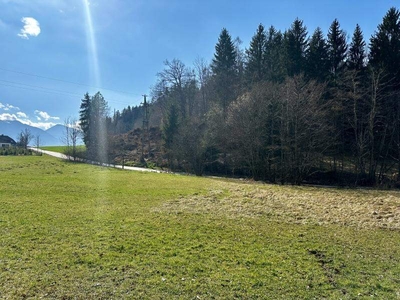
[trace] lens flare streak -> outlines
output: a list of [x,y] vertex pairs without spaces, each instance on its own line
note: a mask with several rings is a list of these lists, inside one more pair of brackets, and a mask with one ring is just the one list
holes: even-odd
[[101,86],[100,73],[100,71],[98,59],[98,55],[96,39],[95,34],[93,23],[91,10],[90,8],[90,4],[88,0],[82,0],[85,11],[86,21],[87,39],[89,56],[91,59],[91,67],[92,75],[94,79],[94,84],[97,86]]
[[[100,71],[96,39],[91,10],[89,0],[82,0],[85,12],[86,22],[87,44],[88,54],[90,61],[90,71],[94,85],[98,87],[101,86]],[[107,155],[108,151],[107,146],[107,133],[105,119],[101,118],[99,124],[97,124],[98,128],[98,132],[99,136],[97,138],[99,144],[96,150],[97,154],[96,156],[101,163],[108,163]],[[102,186],[107,186],[107,178],[105,172],[101,172],[99,176],[99,184]]]

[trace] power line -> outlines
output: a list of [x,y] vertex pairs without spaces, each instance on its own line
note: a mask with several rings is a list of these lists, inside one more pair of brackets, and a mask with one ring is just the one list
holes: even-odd
[[[60,94],[60,92],[55,92],[43,90],[39,90],[34,88],[28,87],[17,86],[8,84],[0,83],[1,86],[3,86],[15,88],[27,90],[36,91],[45,93],[54,94]],[[64,96],[68,96],[73,97],[71,96],[75,97],[77,95],[71,94],[64,94]]]
[[[0,80],[0,82],[4,82],[9,84],[13,84],[20,85],[32,88],[34,88],[34,90],[37,90],[37,88],[54,92],[58,93],[62,93],[69,94],[75,96],[81,96],[78,94],[72,93],[70,92],[53,89],[45,87],[32,85],[21,83],[4,80]],[[11,86],[14,87],[18,88],[18,86]],[[40,91],[39,89],[38,91]]]
[[[72,93],[67,91],[58,90],[40,86],[32,85],[21,83],[3,80],[0,80],[0,85],[3,86],[15,88],[20,89],[29,90],[51,94],[61,94],[65,96],[76,97],[82,97],[82,95],[76,93]],[[119,100],[107,99],[108,102],[111,102],[119,104],[127,105],[131,105],[131,103],[120,101]]]
[[139,94],[135,94],[124,91],[116,90],[102,87],[98,87],[80,83],[65,80],[49,77],[43,76],[35,74],[18,71],[1,68],[0,69],[0,70],[8,72],[30,76],[40,78],[56,81],[61,82],[77,85],[82,86],[94,88],[98,89],[111,91],[119,93],[127,94],[133,96],[140,96]]

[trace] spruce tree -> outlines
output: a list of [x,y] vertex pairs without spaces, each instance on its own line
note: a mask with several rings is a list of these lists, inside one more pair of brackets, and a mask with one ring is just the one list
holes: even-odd
[[106,160],[105,156],[107,151],[107,132],[106,119],[108,115],[108,105],[101,93],[97,92],[91,99],[90,104],[89,132],[89,137],[90,141],[89,145],[88,152],[90,158],[95,160],[102,161]]
[[234,72],[236,64],[236,57],[235,46],[229,33],[226,28],[223,28],[221,32],[219,37],[218,42],[215,47],[215,52],[211,67],[215,75],[218,75],[222,73],[226,73],[226,72],[230,73]]
[[106,119],[108,115],[108,105],[101,93],[97,92],[92,98],[87,92],[81,102],[80,109],[80,124],[83,134],[83,138],[87,151],[88,156],[90,159],[101,160],[106,158],[100,156],[106,154],[107,144],[107,132]]
[[265,58],[264,58],[266,70],[266,76],[267,80],[270,80],[276,82],[282,82],[286,74],[284,63],[284,54],[282,50],[283,46],[283,36],[281,32],[276,30],[273,25],[268,29],[267,38],[265,46],[266,48],[264,52]]
[[303,21],[297,18],[292,24],[290,29],[285,33],[286,63],[287,75],[292,76],[297,75],[304,71],[306,64],[306,55],[308,43],[307,34],[308,36],[307,28],[304,26]]
[[360,71],[364,69],[365,65],[365,61],[366,55],[365,50],[366,44],[363,38],[363,34],[361,29],[359,25],[357,23],[355,30],[353,34],[352,41],[350,45],[348,57],[348,66],[350,70],[355,70]]
[[89,129],[90,131],[90,110],[91,98],[88,93],[86,93],[81,101],[80,110],[80,117],[79,122],[80,120],[80,126],[83,133],[83,140],[85,144],[86,148],[89,148],[90,140],[89,135],[90,137]]
[[[388,128],[393,133],[390,140],[385,140],[386,132],[377,133],[376,135],[380,136],[385,145],[384,149],[391,149],[386,152],[386,157],[390,152],[390,156],[394,157],[398,161],[397,180],[400,180],[400,11],[392,6],[385,15],[382,22],[378,27],[378,31],[371,37],[370,44],[370,53],[369,60],[371,68],[375,73],[384,72],[384,76],[382,84],[384,88],[386,96],[381,101],[380,105],[382,108],[380,114],[384,123],[380,128]],[[380,152],[374,155],[382,155]]]
[[332,76],[335,82],[340,72],[344,70],[346,55],[347,51],[346,34],[341,28],[340,30],[340,24],[336,18],[332,23],[329,29],[328,36],[328,51],[330,71]]
[[218,42],[215,47],[216,52],[215,52],[211,67],[214,74],[215,86],[217,99],[223,109],[225,114],[230,103],[236,98],[237,72],[236,68],[237,64],[236,60],[237,56],[235,49],[235,46],[228,31],[224,28],[223,28],[219,37]]
[[372,67],[383,69],[391,80],[395,79],[398,85],[400,85],[400,11],[393,7],[392,6],[384,17],[382,22],[378,27],[378,31],[371,37],[370,44],[370,50],[369,61]]
[[337,137],[335,150],[333,148],[333,170],[337,172],[338,162],[340,161],[339,167],[343,168],[345,151],[346,137],[346,128],[345,124],[346,116],[343,97],[340,96],[340,81],[343,77],[343,71],[345,70],[347,49],[346,36],[345,32],[340,28],[340,24],[336,18],[332,23],[329,29],[327,42],[328,46],[328,53],[330,76],[330,86],[331,88],[328,93],[329,97],[333,99],[333,104],[331,108],[331,124],[335,130],[335,134]]
[[312,36],[309,45],[307,55],[307,67],[306,69],[308,77],[322,82],[326,80],[329,73],[328,54],[326,41],[323,34],[321,28],[317,27]]
[[248,80],[256,82],[265,79],[265,59],[266,41],[267,43],[264,27],[261,23],[257,29],[257,31],[251,40],[249,49],[246,50],[247,58],[247,65],[246,72]]

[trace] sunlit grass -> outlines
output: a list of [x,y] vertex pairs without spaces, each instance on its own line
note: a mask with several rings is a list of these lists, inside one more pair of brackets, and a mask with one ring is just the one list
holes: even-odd
[[[43,146],[45,147],[40,147],[40,149],[50,151],[61,153],[64,153],[67,149],[67,147],[65,146]],[[86,149],[84,145],[78,145],[80,146],[76,146],[77,151],[82,151]]]
[[400,297],[400,265],[399,192],[364,191],[263,185],[176,175],[132,172],[71,163],[44,156],[28,157],[0,157],[0,298],[74,298],[194,299],[315,298],[365,298],[373,296],[384,299]]

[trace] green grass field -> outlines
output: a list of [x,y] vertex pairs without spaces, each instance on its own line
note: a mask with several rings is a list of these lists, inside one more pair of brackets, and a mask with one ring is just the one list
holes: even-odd
[[[67,148],[66,146],[43,146],[45,147],[40,147],[40,149],[50,151],[61,153],[64,153]],[[76,147],[78,151],[84,150],[85,148],[85,146],[84,145],[80,145]]]
[[266,185],[232,180],[212,179],[178,175],[132,172],[66,162],[47,156],[0,157],[0,298],[115,299],[309,299],[317,298],[348,299],[363,298],[400,299],[400,193],[396,191],[350,190]]

